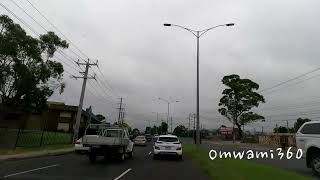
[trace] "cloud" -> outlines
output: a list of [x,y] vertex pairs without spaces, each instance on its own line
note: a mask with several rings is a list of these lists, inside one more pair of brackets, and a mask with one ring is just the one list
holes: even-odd
[[[166,105],[153,100],[159,97],[176,99],[182,101],[172,106],[171,115],[175,117],[175,123],[187,123],[186,117],[189,113],[195,111],[196,86],[196,39],[188,32],[178,28],[161,26],[164,22],[180,24],[195,29],[201,29],[220,24],[233,22],[237,25],[229,28],[223,27],[209,32],[200,39],[200,108],[207,118],[203,120],[207,128],[217,127],[224,123],[229,123],[216,113],[218,100],[224,87],[221,82],[222,76],[234,73],[253,80],[260,84],[261,88],[266,88],[317,67],[320,54],[318,50],[320,26],[315,22],[320,13],[317,8],[320,2],[316,0],[304,1],[293,0],[279,1],[274,0],[266,1],[243,0],[239,1],[218,1],[206,0],[202,1],[180,0],[176,1],[168,0],[155,1],[145,0],[132,1],[128,0],[108,1],[88,0],[50,1],[33,1],[50,19],[92,59],[98,59],[104,76],[112,85],[115,93],[125,97],[128,124],[142,128],[147,124],[144,120],[155,118],[151,111],[166,112]],[[297,97],[302,98],[303,102],[307,102],[317,95],[319,87],[315,78],[299,86],[288,87],[266,96],[267,102],[263,107],[295,105],[299,102],[293,100]],[[118,97],[107,97],[106,92],[91,81],[93,87],[87,86],[93,93],[86,93],[85,106],[93,105],[94,111],[106,114],[113,114],[111,118],[116,119]],[[82,81],[74,81],[66,77],[67,85],[66,91],[62,96],[55,94],[52,99],[63,100],[70,104],[77,105]],[[95,72],[102,78],[97,69],[92,67],[91,72]],[[261,110],[261,114],[270,114],[274,113]],[[270,131],[274,123],[267,122]],[[284,109],[285,112],[293,113],[292,109]],[[23,7],[27,7],[32,11],[28,5],[23,3]],[[259,128],[259,123],[256,127],[253,123],[252,128]],[[33,12],[37,19],[41,17]],[[66,67],[68,71],[76,72]],[[25,17],[21,11],[20,16]]]

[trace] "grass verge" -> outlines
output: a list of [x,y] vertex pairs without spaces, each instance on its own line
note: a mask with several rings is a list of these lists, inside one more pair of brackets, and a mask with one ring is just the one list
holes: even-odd
[[282,180],[286,179],[295,180],[311,180],[312,178],[302,176],[295,173],[275,168],[265,165],[255,163],[251,161],[235,159],[219,159],[211,160],[208,155],[208,151],[204,150],[205,149],[198,148],[194,145],[190,144],[185,144],[183,147],[184,152],[192,161],[208,174],[211,179],[218,180],[231,180],[235,179],[240,180],[248,180],[252,179],[257,180],[255,179],[264,180]]
[[19,154],[23,153],[39,151],[54,150],[60,149],[71,148],[75,145],[72,144],[61,144],[57,145],[48,145],[40,147],[17,147],[15,150],[11,149],[6,149],[0,148],[0,155],[8,155]]

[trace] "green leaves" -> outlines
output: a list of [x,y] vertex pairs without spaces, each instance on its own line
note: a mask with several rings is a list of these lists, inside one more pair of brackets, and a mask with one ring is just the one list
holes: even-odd
[[227,88],[223,90],[222,95],[223,95],[219,103],[220,108],[218,110],[220,114],[228,118],[230,122],[234,122],[238,126],[239,130],[239,134],[241,134],[241,127],[240,129],[242,123],[249,123],[260,119],[264,119],[264,117],[255,113],[249,111],[254,107],[258,107],[260,103],[265,103],[265,98],[255,91],[259,89],[259,85],[249,79],[241,79],[239,75],[233,74],[232,75],[224,76],[222,82]]
[[49,33],[40,36],[40,44],[41,50],[42,52],[46,52],[48,57],[49,58],[53,57],[54,53],[56,52],[57,48],[61,47],[62,48],[68,48],[68,46],[69,46],[65,40],[61,40],[54,32],[47,32]]
[[56,81],[61,82],[63,72],[64,72],[62,64],[51,59],[57,50],[67,48],[68,44],[52,32],[48,32],[47,34],[41,35],[39,39],[27,35],[20,25],[14,23],[8,16],[0,15],[0,77],[0,95],[3,102],[6,106],[17,108],[20,108],[25,111],[40,111],[45,109],[47,98],[52,95],[53,91],[49,88],[48,81],[52,82]]
[[176,136],[181,137],[186,136],[186,135],[188,131],[188,130],[185,126],[181,125],[178,126],[174,129],[173,134],[178,135]]
[[240,122],[240,124],[247,124],[253,121],[259,120],[263,120],[265,119],[264,116],[262,116],[253,112],[246,112],[242,114],[241,114],[239,118]]

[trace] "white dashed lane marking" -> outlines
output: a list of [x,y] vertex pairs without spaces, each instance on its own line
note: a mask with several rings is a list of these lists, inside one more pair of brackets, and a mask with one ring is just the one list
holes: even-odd
[[7,175],[4,176],[4,178],[8,178],[9,177],[23,174],[31,172],[40,170],[49,168],[59,166],[59,164],[55,164],[55,165],[46,166],[38,168],[25,171],[20,172]]

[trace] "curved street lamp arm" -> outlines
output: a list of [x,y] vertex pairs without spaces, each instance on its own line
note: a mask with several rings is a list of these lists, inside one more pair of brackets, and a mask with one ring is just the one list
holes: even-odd
[[169,103],[169,101],[159,97],[158,99],[163,101],[167,103]]
[[195,36],[198,37],[196,33],[194,32],[198,32],[197,31],[184,27],[179,25],[173,24],[170,25],[173,26],[179,27],[186,30],[190,32]]
[[199,37],[200,37],[207,32],[212,29],[222,26],[228,26],[225,24],[221,24],[223,25],[219,25],[209,28],[199,31],[200,32]]

